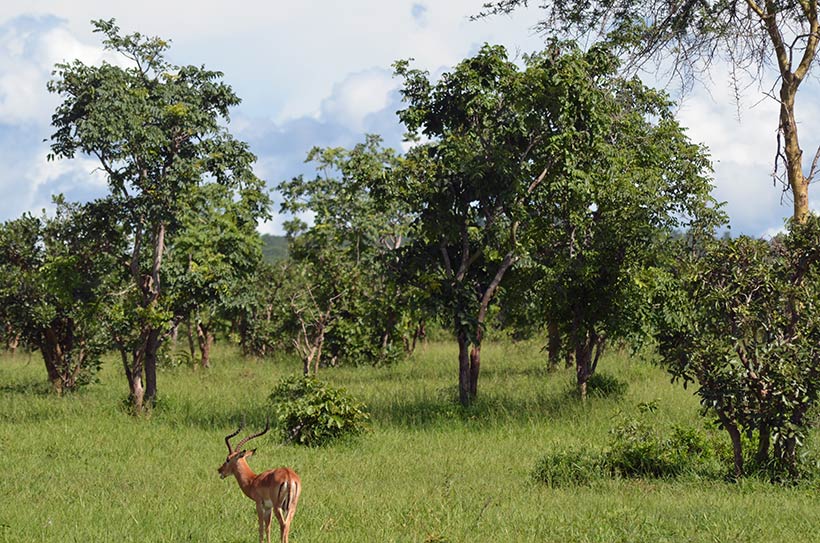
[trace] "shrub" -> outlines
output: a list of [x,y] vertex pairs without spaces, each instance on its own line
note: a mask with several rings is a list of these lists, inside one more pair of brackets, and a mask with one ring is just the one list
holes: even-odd
[[628,388],[628,383],[615,377],[605,373],[596,372],[590,376],[587,382],[588,392],[589,395],[604,398],[620,398],[624,396]]
[[[633,418],[625,421],[612,430],[613,438],[609,449],[605,454],[605,461],[608,469],[614,474],[626,477],[672,477],[687,473],[701,473],[709,469],[717,457],[715,447],[703,432],[693,428],[673,426],[670,434],[666,435],[644,420]],[[648,414],[654,411],[643,411]]]
[[576,486],[587,485],[596,479],[600,479],[604,474],[603,458],[599,455],[595,455],[585,450],[578,450],[574,451],[565,451],[548,454],[537,462],[532,475],[535,480],[545,484],[552,488],[568,486]]
[[365,405],[352,397],[342,389],[335,388],[314,378],[295,376],[281,380],[269,398],[274,405],[285,441],[308,446],[320,446],[343,437],[359,434],[364,430],[369,419]]

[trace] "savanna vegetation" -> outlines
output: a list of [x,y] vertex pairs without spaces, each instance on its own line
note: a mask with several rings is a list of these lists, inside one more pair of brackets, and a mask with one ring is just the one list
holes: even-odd
[[[367,404],[370,418],[366,432],[321,448],[289,445],[272,432],[256,440],[257,454],[248,462],[256,470],[288,464],[301,475],[304,486],[290,541],[404,541],[413,542],[524,541],[655,542],[659,541],[728,542],[803,540],[820,528],[815,484],[772,485],[767,478],[753,477],[730,483],[725,477],[732,450],[722,433],[698,415],[698,399],[680,387],[670,386],[667,374],[643,356],[611,349],[602,357],[608,377],[630,385],[619,394],[591,393],[586,403],[576,398],[573,370],[546,371],[539,344],[486,341],[483,392],[467,410],[460,406],[451,373],[457,346],[451,342],[420,345],[407,363],[381,368],[341,367],[323,373],[328,382]],[[268,396],[283,379],[300,375],[298,358],[251,359],[218,344],[210,371],[193,371],[188,366],[158,369],[164,391],[150,417],[132,417],[122,403],[123,389],[115,357],[106,359],[95,383],[64,399],[51,394],[37,356],[20,353],[0,359],[0,442],[4,448],[0,460],[0,541],[168,541],[256,541],[254,504],[243,496],[232,479],[220,480],[216,471],[225,456],[224,438],[245,415],[247,431],[262,430],[266,414],[275,412]],[[623,463],[633,459],[636,432],[641,432],[643,457],[651,458],[651,446],[673,436],[673,428],[714,449],[718,456],[686,455],[701,458],[661,477],[602,474],[584,460],[619,453]],[[816,434],[811,433],[805,450],[817,454]]]
[[[243,420],[253,433],[270,417],[276,430],[256,439],[255,468],[289,465],[301,474],[305,488],[292,534],[295,541],[778,541],[817,532],[819,513],[811,498],[820,483],[816,422],[820,387],[820,219],[802,206],[818,160],[803,175],[793,111],[794,95],[814,60],[817,37],[816,1],[744,10],[708,3],[666,13],[649,1],[637,20],[613,3],[543,4],[554,27],[544,50],[514,60],[502,46],[486,45],[436,78],[403,59],[393,65],[405,106],[397,113],[411,145],[400,153],[372,134],[351,148],[313,148],[306,157],[316,173],[278,182],[286,238],[259,236],[258,227],[274,210],[264,181],[254,176],[254,154],[230,133],[230,109],[240,101],[219,71],[170,63],[164,38],[122,33],[113,19],[92,22],[106,48],[124,58],[122,64],[58,63],[48,89],[61,99],[53,117],[50,160],[92,157],[108,178],[108,196],[82,204],[54,195],[55,213],[23,216],[0,225],[0,335],[7,349],[0,359],[0,497],[0,541],[235,541],[253,538],[253,507],[234,486],[216,477],[228,434]],[[723,235],[727,218],[712,196],[711,159],[677,121],[671,97],[634,77],[634,68],[681,44],[694,44],[693,56],[674,57],[674,67],[687,78],[724,49],[741,68],[774,50],[783,82],[778,164],[784,164],[796,207],[785,232],[768,241]],[[728,21],[752,22],[767,21],[766,33],[742,42]],[[591,38],[589,22],[612,9],[615,16]],[[507,1],[487,6],[487,17],[527,2]],[[780,62],[800,52],[798,68]],[[568,37],[586,35],[583,47]]]

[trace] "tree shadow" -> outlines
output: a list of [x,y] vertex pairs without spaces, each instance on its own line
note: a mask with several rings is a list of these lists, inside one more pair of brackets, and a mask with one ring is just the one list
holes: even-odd
[[421,398],[372,403],[369,407],[372,417],[385,425],[409,429],[427,428],[448,423],[462,423],[479,427],[494,426],[515,423],[526,423],[534,419],[547,418],[554,420],[568,419],[572,420],[578,417],[579,411],[588,409],[590,404],[600,400],[592,398],[583,403],[571,387],[540,394],[526,398],[506,396],[495,394],[482,394],[467,408],[459,403],[456,388],[441,390],[438,395]]
[[0,394],[13,394],[31,396],[49,396],[53,394],[50,384],[38,379],[28,379],[26,380],[20,380],[13,382],[0,384]]

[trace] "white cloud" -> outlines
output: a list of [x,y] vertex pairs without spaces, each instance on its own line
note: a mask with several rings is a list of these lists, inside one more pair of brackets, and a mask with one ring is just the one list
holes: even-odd
[[69,33],[64,26],[64,22],[52,17],[35,18],[25,17],[0,25],[0,124],[13,125],[25,123],[47,124],[58,99],[49,94],[45,86],[56,63],[77,58],[88,63],[99,63],[105,56],[102,47],[94,47],[83,44]]
[[373,69],[351,74],[342,81],[334,85],[332,94],[321,102],[319,118],[324,119],[331,119],[344,124],[354,131],[359,132],[364,131],[366,117],[370,114],[383,110],[388,104],[390,100],[390,94],[398,88],[398,82],[392,76],[392,72],[382,69]]
[[[365,131],[383,133],[391,146],[401,147],[401,129],[393,114],[400,106],[390,66],[394,60],[413,57],[413,65],[436,74],[477,50],[483,42],[506,44],[511,54],[536,50],[542,42],[530,29],[541,13],[536,7],[484,20],[469,21],[486,0],[452,0],[444,3],[421,0],[350,0],[344,3],[315,0],[288,2],[249,0],[240,5],[206,0],[200,2],[147,0],[137,3],[112,3],[107,0],[28,0],[0,2],[0,144],[4,170],[0,172],[0,196],[15,196],[0,199],[0,221],[45,201],[49,189],[77,187],[75,194],[90,194],[100,188],[99,179],[88,175],[92,164],[72,161],[45,164],[43,138],[50,134],[50,116],[58,100],[44,89],[55,62],[76,58],[97,64],[103,55],[99,34],[93,34],[89,19],[114,17],[124,33],[139,32],[171,39],[170,60],[180,64],[202,64],[225,72],[225,79],[245,101],[234,113],[231,129],[251,142],[253,151],[260,156],[259,169],[271,184],[305,171],[302,161],[310,146],[354,145]],[[693,140],[707,144],[716,163],[716,197],[727,201],[735,233],[759,234],[780,226],[792,210],[788,199],[780,206],[780,187],[773,187],[770,175],[774,159],[777,104],[768,98],[756,105],[761,95],[755,86],[745,92],[740,122],[736,120],[735,105],[723,72],[716,70],[708,93],[701,89],[686,98],[679,115]],[[807,80],[798,97],[798,118],[807,167],[820,141],[810,131],[820,123],[819,84]]]

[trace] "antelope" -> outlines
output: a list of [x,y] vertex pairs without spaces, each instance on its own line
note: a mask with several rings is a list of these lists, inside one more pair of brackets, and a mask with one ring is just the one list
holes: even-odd
[[259,542],[264,543],[264,536],[267,535],[267,543],[271,543],[271,517],[274,512],[280,526],[281,543],[287,543],[291,523],[295,513],[301,489],[301,479],[292,469],[285,467],[266,471],[257,475],[251,470],[246,460],[255,453],[256,449],[242,450],[242,446],[250,440],[264,435],[270,428],[269,419],[264,430],[242,439],[233,449],[229,440],[239,434],[243,427],[242,425],[233,433],[226,436],[225,440],[229,453],[225,461],[218,471],[222,480],[233,473],[244,494],[255,501],[258,519]]

